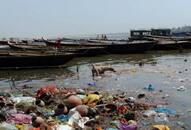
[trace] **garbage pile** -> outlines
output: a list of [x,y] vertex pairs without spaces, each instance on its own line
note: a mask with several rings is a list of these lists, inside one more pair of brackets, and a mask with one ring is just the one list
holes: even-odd
[[[176,115],[177,115],[176,111],[163,106],[161,104],[157,104],[153,102],[148,102],[146,94],[142,93],[138,94],[137,97],[129,97],[127,93],[123,92],[115,94],[111,94],[107,92],[97,91],[88,89],[66,88],[58,88],[54,85],[51,85],[40,88],[34,92],[28,92],[26,93],[22,91],[22,94],[8,93],[0,93],[0,130],[74,130],[78,129],[91,130],[93,129],[98,130],[145,130],[170,130],[170,127],[166,125],[169,121],[169,118],[177,118]],[[154,91],[151,85],[148,87],[149,91]]]

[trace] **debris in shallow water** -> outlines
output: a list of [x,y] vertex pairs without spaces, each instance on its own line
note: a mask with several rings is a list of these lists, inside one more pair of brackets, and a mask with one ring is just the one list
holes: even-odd
[[95,82],[91,82],[91,83],[86,84],[89,86],[94,86],[95,88],[96,84]]
[[167,94],[166,93],[163,97],[162,95],[162,99],[166,99],[167,97],[171,97]]
[[146,95],[143,93],[139,94],[138,94],[137,98],[140,99],[145,97]]
[[186,78],[181,78],[183,79],[178,79],[179,82],[184,82],[189,80]]
[[164,113],[168,115],[176,115],[176,111],[172,109],[168,108],[157,108],[156,107],[155,112],[160,113]]
[[148,85],[150,86],[143,88],[149,91],[150,92],[155,90],[155,89],[152,84],[150,84]]
[[181,86],[177,88],[177,91],[185,91],[187,89],[183,86]]

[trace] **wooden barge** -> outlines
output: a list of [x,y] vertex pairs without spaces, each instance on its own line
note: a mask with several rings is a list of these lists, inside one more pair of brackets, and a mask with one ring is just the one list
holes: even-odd
[[[104,54],[120,54],[137,53],[141,53],[152,49],[152,47],[157,43],[154,41],[131,41],[109,40],[88,40],[86,41],[82,41],[78,44],[68,44],[60,43],[62,48],[66,49],[64,50],[68,50],[72,49],[76,52],[82,55],[79,56],[81,56],[90,55],[95,54],[93,55]],[[48,42],[52,45],[57,43],[50,42]]]
[[72,59],[75,56],[72,54],[46,54],[30,52],[1,52],[0,55],[0,69],[7,69],[11,68],[15,69],[20,68],[41,68],[54,67],[58,67],[63,65]]
[[27,44],[19,43],[20,44],[14,43],[8,43],[6,44],[10,46],[9,47],[13,50],[28,51],[46,51],[53,50],[53,48],[51,48],[45,45],[39,45],[29,44],[31,45]]
[[171,35],[171,30],[169,29],[153,29],[149,30],[132,30],[131,33],[131,38],[130,38],[132,41],[141,40],[156,41],[156,43],[151,50],[178,50],[187,49],[191,49],[191,38],[190,36],[184,37],[175,37]]
[[8,41],[4,40],[0,40],[0,45],[7,45]]

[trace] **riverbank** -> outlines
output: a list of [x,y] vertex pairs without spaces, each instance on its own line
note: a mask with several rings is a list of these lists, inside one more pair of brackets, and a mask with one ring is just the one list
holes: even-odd
[[[125,99],[129,97],[134,97],[138,102],[137,97],[140,94],[145,94],[145,97],[140,100],[145,102],[154,101],[149,103],[167,103],[166,107],[175,110],[177,115],[180,115],[180,117],[168,118],[169,122],[164,123],[172,128],[176,127],[180,129],[185,129],[180,127],[183,123],[187,130],[190,128],[189,123],[191,121],[190,114],[190,96],[191,98],[190,92],[191,92],[189,84],[190,84],[190,74],[191,72],[189,68],[191,63],[191,56],[189,52],[181,53],[174,51],[172,52],[163,52],[140,54],[118,55],[114,55],[104,56],[89,58],[83,58],[75,59],[73,63],[68,63],[72,65],[72,66],[66,69],[70,71],[62,71],[62,69],[45,70],[37,71],[33,73],[29,71],[10,71],[10,75],[14,77],[16,81],[16,85],[21,86],[26,85],[39,88],[50,84],[54,84],[58,87],[75,88],[92,88],[100,92],[117,92],[121,93],[121,91],[127,92]],[[91,67],[90,63],[107,63],[111,65],[116,71],[116,73],[112,73],[108,72],[101,77],[96,77],[94,81],[91,75]],[[0,86],[5,88],[9,86],[9,76],[1,75]],[[154,124],[152,118],[147,120],[147,117],[145,122],[149,122],[150,123],[143,124],[138,121],[138,126],[142,128],[142,129],[150,127]],[[155,89],[154,91],[150,92],[144,89],[146,86],[147,88],[150,83]],[[184,86],[185,90],[183,91],[178,91],[179,86]],[[88,83],[94,83],[95,81],[95,86],[89,86]],[[145,63],[141,66],[139,66],[140,61],[141,62]],[[76,72],[77,68],[76,64],[78,64],[78,68],[79,73]],[[4,73],[8,73],[5,70]]]

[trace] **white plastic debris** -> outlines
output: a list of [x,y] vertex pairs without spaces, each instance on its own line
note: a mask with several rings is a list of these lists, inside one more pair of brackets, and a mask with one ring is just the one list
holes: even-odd
[[68,125],[59,125],[56,130],[75,130],[75,129]]
[[187,80],[185,79],[178,79],[179,82],[185,82]]
[[11,99],[10,100],[17,104],[21,103],[34,104],[35,104],[36,99],[32,97],[11,97]]
[[128,101],[133,102],[136,100],[134,97],[128,97]]
[[0,130],[17,130],[17,129],[14,125],[6,123],[7,122],[4,122],[0,124]]
[[72,126],[77,126],[83,129],[85,126],[84,125],[88,120],[89,122],[89,117],[81,117],[81,116],[77,110],[76,112],[76,108],[72,108],[74,109],[71,109],[68,115],[70,116],[70,118],[68,122],[69,125]]
[[177,91],[185,91],[187,89],[183,86],[181,86],[177,88]]
[[148,110],[144,112],[143,115],[147,117],[155,116],[157,113],[153,110]]
[[157,122],[169,122],[167,115],[164,113],[157,113],[154,118],[154,121]]

